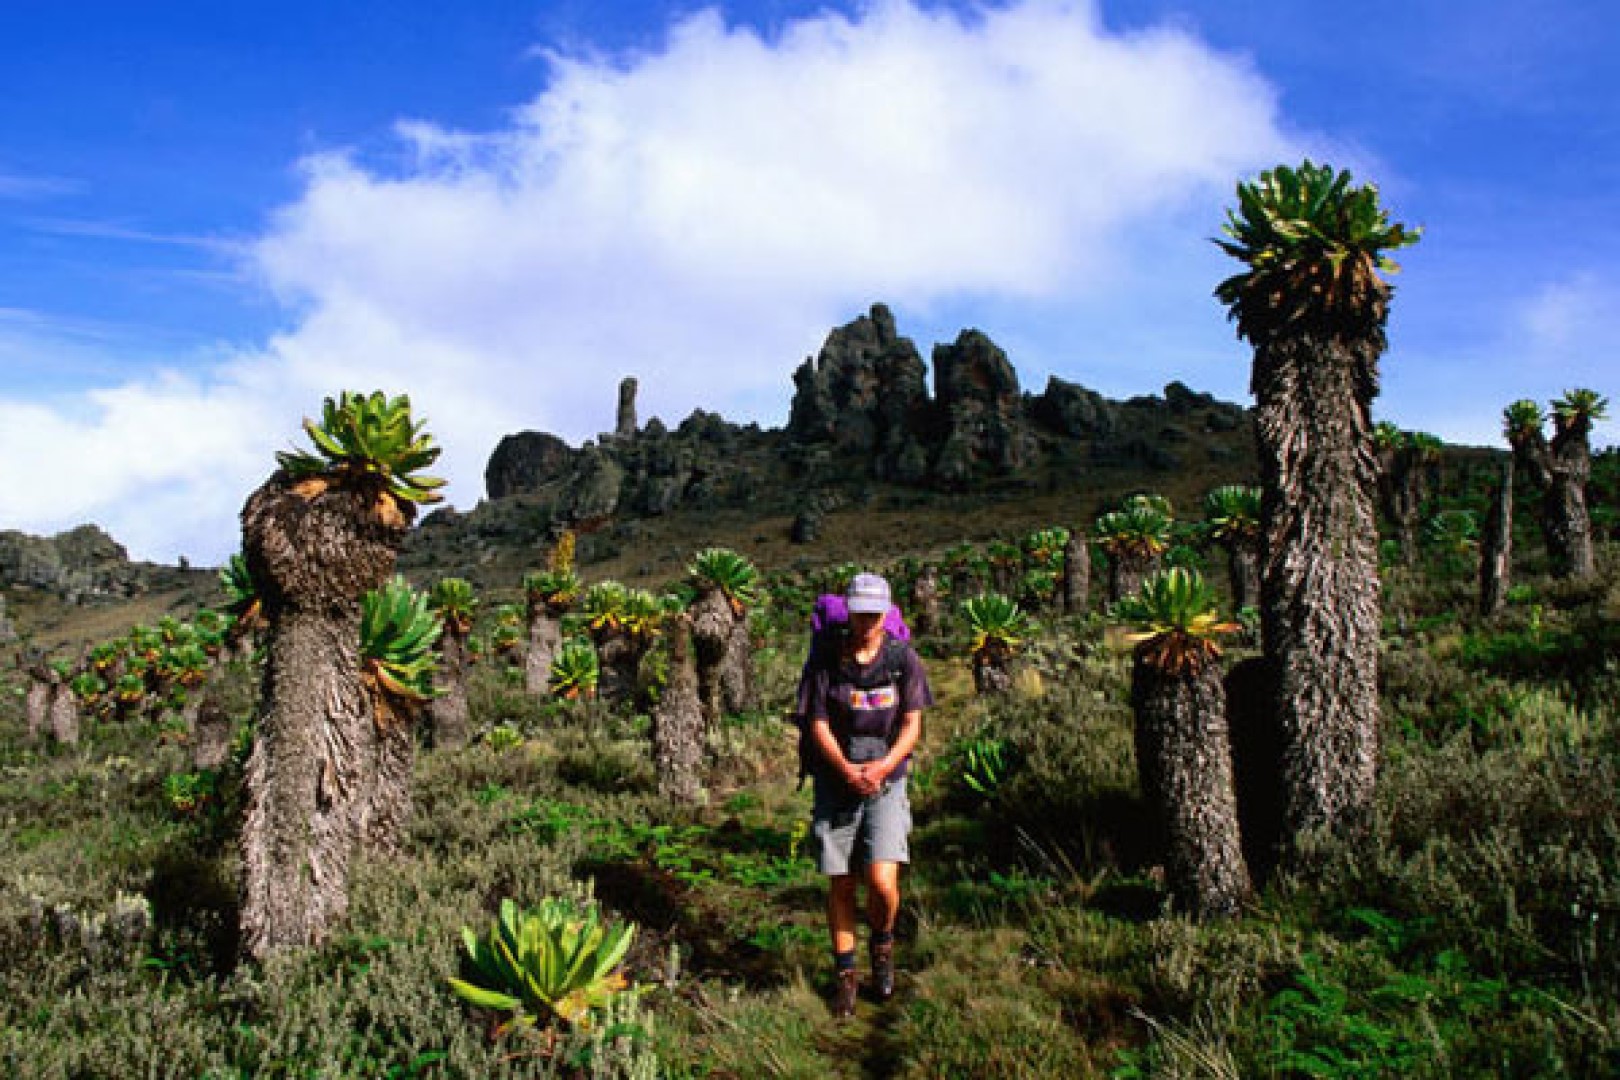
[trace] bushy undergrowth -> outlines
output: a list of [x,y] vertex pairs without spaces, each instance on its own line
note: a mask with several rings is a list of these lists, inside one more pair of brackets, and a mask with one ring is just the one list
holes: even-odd
[[[1046,619],[1009,694],[976,698],[957,642],[925,639],[939,706],[929,712],[912,788],[917,824],[900,930],[900,993],[889,1006],[863,1002],[853,1024],[830,1018],[822,884],[803,854],[809,792],[798,790],[791,729],[781,721],[802,660],[802,624],[757,622],[763,710],[726,719],[709,732],[708,806],[676,809],[654,795],[647,716],[595,702],[540,703],[486,664],[472,683],[473,743],[418,757],[410,838],[401,857],[357,866],[349,917],[323,948],[258,967],[235,960],[236,868],[228,767],[217,776],[218,808],[182,811],[167,778],[190,772],[189,748],[141,725],[92,726],[78,749],[25,745],[14,698],[0,706],[0,1073],[30,1077],[979,1076],[993,1077],[1614,1075],[1620,1071],[1620,688],[1611,590],[1524,587],[1494,623],[1446,612],[1464,587],[1415,579],[1393,586],[1384,667],[1385,755],[1372,833],[1356,843],[1319,838],[1303,852],[1309,871],[1277,878],[1239,919],[1205,925],[1166,914],[1155,842],[1136,782],[1127,645],[1093,620]],[[492,1040],[493,1018],[456,1000],[445,980],[461,971],[460,928],[487,926],[503,898],[526,907],[553,896],[591,897],[639,929],[626,972],[639,988],[588,1029]]]

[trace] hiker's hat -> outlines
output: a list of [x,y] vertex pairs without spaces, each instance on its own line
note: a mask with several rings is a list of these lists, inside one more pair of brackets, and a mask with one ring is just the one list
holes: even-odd
[[892,606],[891,592],[887,581],[878,574],[862,573],[854,576],[846,592],[846,601],[848,609],[851,613],[886,614]]

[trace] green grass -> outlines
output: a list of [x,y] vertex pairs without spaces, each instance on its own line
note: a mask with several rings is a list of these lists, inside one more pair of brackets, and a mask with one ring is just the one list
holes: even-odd
[[[994,704],[974,698],[957,643],[927,642],[939,705],[929,713],[913,788],[917,824],[900,928],[898,997],[886,1006],[864,1001],[849,1024],[830,1018],[822,884],[801,849],[810,793],[797,789],[792,730],[778,719],[793,685],[801,628],[781,619],[760,655],[768,708],[712,732],[708,806],[677,810],[652,793],[647,718],[593,704],[533,702],[482,666],[471,695],[477,733],[503,726],[516,740],[419,755],[409,840],[400,857],[356,866],[349,917],[323,948],[261,966],[236,964],[233,772],[215,777],[216,802],[196,813],[177,812],[165,780],[191,772],[187,748],[140,726],[99,725],[78,749],[25,746],[14,694],[0,709],[0,1073],[41,1077],[482,1076],[864,1077],[1133,1077],[1588,1076],[1620,1072],[1620,670],[1614,665],[1615,586],[1570,591],[1538,581],[1490,625],[1458,611],[1453,585],[1416,575],[1392,580],[1387,599],[1385,763],[1372,839],[1354,848],[1323,841],[1310,851],[1311,873],[1272,881],[1241,919],[1204,925],[1166,914],[1153,837],[1136,785],[1125,647],[1088,620],[1051,620],[1027,652],[1035,676]],[[640,928],[627,970],[640,990],[591,1033],[490,1041],[487,1020],[450,994],[462,926],[485,927],[502,897],[526,906],[554,894],[591,895]],[[144,898],[150,921],[119,931],[133,896]],[[1548,637],[1565,646],[1554,670],[1536,662]],[[969,748],[999,747],[996,767],[974,766]]]

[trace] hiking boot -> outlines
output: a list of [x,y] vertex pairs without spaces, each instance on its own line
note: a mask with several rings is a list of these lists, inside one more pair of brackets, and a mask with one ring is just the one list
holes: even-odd
[[846,1019],[854,1016],[858,992],[858,972],[852,969],[835,972],[835,988],[831,1010],[834,1017],[838,1019]]
[[891,941],[886,943],[872,943],[870,950],[872,969],[872,991],[878,1002],[886,1002],[893,997],[895,985],[893,957],[894,945]]

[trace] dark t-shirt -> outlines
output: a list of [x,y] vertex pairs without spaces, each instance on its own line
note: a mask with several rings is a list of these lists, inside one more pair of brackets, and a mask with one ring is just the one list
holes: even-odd
[[[908,644],[898,643],[898,680],[890,666],[890,650],[896,647],[888,637],[871,664],[862,665],[840,656],[835,663],[817,666],[803,687],[798,710],[810,723],[825,717],[847,760],[853,763],[875,761],[884,757],[898,732],[903,714],[932,706],[933,700],[922,661]],[[891,775],[900,779],[909,773],[910,756]]]

